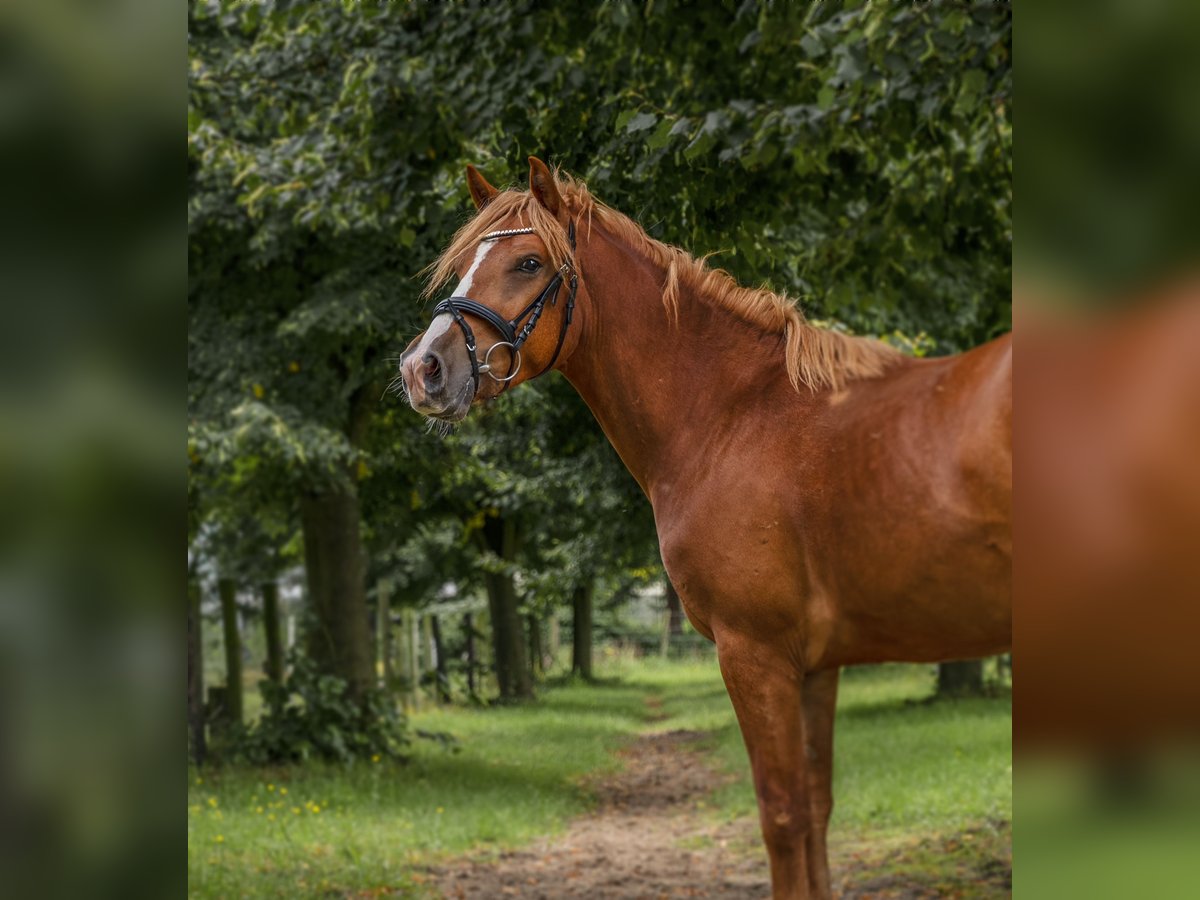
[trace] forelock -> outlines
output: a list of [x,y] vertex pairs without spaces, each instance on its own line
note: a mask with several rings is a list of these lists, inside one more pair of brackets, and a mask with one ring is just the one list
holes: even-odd
[[[505,190],[496,195],[488,204],[460,228],[447,247],[426,270],[427,280],[423,295],[429,297],[454,277],[459,266],[472,258],[481,239],[490,232],[504,229],[531,227],[544,244],[553,266],[558,269],[565,261],[574,264],[574,255],[565,231],[559,222],[527,191]],[[582,212],[589,204],[580,203],[580,194],[586,198],[586,189],[574,190],[577,182],[560,180],[560,190],[564,190],[564,198],[574,213]]]

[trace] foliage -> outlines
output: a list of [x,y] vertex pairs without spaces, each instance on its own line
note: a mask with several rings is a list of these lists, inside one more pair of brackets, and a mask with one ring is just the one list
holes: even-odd
[[[423,603],[450,576],[469,588],[500,566],[522,584],[530,608],[561,602],[582,579],[653,575],[656,550],[650,511],[583,406],[556,376],[521,387],[440,443],[384,393],[401,345],[422,325],[418,275],[471,210],[461,168],[474,162],[498,185],[523,180],[528,153],[537,153],[587,180],[598,197],[640,220],[653,235],[714,258],[745,283],[765,283],[799,297],[811,315],[836,327],[883,335],[913,352],[948,352],[982,342],[1011,324],[1011,11],[1006,4],[687,2],[583,4],[503,3],[240,3],[233,0],[189,0],[189,535],[210,534],[248,571],[297,555],[297,495],[337,489],[358,495],[370,577],[386,576],[401,588],[400,603]],[[525,539],[517,559],[497,560],[473,538],[485,521],[500,515],[519,521]]]
[[[243,112],[236,137],[201,115],[193,116],[190,144],[207,169],[237,183],[239,203],[257,223],[257,240],[274,246],[296,231],[381,232],[423,264],[452,231],[462,162],[484,162],[499,182],[519,180],[527,152],[545,153],[590,180],[599,196],[696,252],[727,251],[720,259],[741,277],[797,291],[828,314],[875,332],[927,329],[953,348],[981,339],[1005,321],[1011,248],[1011,11],[1006,4],[659,4],[543,8],[533,3],[363,6],[316,5],[242,14],[232,5],[217,20],[253,36],[234,54],[193,61],[193,95]],[[474,52],[480,35],[487,35],[488,54]]]
[[408,742],[407,723],[390,692],[370,689],[362,699],[351,699],[346,682],[318,670],[314,662],[302,654],[292,653],[289,660],[290,672],[282,686],[267,679],[260,683],[264,708],[262,716],[233,739],[231,753],[234,758],[255,765],[300,762],[315,759],[347,763],[384,757],[399,758]]

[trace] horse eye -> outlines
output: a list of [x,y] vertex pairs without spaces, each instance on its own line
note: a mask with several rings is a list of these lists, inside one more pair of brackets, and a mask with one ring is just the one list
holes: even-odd
[[532,258],[528,258],[521,261],[517,267],[519,271],[530,273],[535,273],[542,267],[540,262],[537,260]]

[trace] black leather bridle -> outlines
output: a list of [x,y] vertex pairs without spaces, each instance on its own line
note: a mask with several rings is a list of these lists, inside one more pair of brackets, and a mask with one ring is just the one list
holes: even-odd
[[[439,302],[433,309],[433,318],[441,314],[450,314],[463,333],[471,366],[475,392],[478,393],[480,374],[487,374],[502,385],[501,394],[519,372],[521,363],[520,349],[534,330],[547,304],[556,306],[560,288],[566,280],[569,285],[564,315],[556,348],[550,361],[534,378],[538,377],[553,367],[562,349],[572,319],[577,289],[577,275],[570,260],[563,263],[550,281],[533,301],[511,320],[505,320],[485,305],[468,297],[452,296]],[[473,315],[484,320],[498,331],[504,339],[495,343],[488,349],[482,362],[477,357],[475,336],[464,315]],[[502,379],[491,372],[490,357],[497,347],[510,347],[509,373]],[[534,233],[534,228],[518,228],[492,232],[483,236],[481,240],[497,240],[516,235]],[[571,220],[567,233],[572,255],[575,249],[575,227]]]

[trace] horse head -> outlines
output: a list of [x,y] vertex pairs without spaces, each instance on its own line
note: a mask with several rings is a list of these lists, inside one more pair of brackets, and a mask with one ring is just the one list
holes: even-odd
[[400,360],[400,376],[413,409],[427,416],[452,423],[464,419],[474,402],[487,400],[554,367],[563,359],[578,289],[574,249],[574,224],[552,172],[542,161],[530,156],[529,192],[496,190],[474,167],[467,166],[467,183],[478,212],[431,267],[428,295],[457,278],[457,286],[435,306],[431,325],[408,345]]

